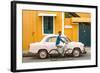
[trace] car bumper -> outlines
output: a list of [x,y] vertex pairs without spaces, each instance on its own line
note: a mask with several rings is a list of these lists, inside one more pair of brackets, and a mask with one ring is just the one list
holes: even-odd
[[82,54],[86,54],[87,52],[85,46],[81,52]]
[[86,54],[88,52],[85,51],[83,52],[82,53],[82,54]]

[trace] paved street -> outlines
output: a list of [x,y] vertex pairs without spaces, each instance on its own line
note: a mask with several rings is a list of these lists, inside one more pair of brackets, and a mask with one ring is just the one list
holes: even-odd
[[77,60],[86,60],[91,59],[91,55],[90,51],[91,51],[89,47],[86,48],[87,53],[82,55],[82,56],[76,58],[71,56],[67,57],[63,57],[62,59],[62,57],[58,58],[50,58],[44,59],[40,59],[36,57],[23,57],[23,61],[24,63],[33,62],[43,62],[56,61],[64,61]]

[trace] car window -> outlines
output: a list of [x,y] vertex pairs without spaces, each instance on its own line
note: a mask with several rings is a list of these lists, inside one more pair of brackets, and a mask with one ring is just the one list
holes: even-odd
[[[46,42],[56,42],[57,37],[50,37],[46,39]],[[60,38],[67,43],[70,41],[66,38],[64,37],[63,37]]]
[[67,42],[71,42],[71,41],[67,36],[66,38]]
[[58,38],[54,37],[50,37],[45,41],[48,42],[56,42],[56,39]]

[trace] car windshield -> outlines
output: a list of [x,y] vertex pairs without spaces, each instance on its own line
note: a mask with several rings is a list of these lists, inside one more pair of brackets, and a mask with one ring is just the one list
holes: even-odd
[[62,40],[66,42],[67,43],[72,41],[67,37],[62,37]]
[[69,42],[71,42],[71,40],[67,37],[66,37]]

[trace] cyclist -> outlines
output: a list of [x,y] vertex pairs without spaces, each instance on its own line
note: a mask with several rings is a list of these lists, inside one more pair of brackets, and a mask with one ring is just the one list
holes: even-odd
[[[64,43],[65,43],[65,41],[61,39],[62,32],[60,31],[58,32],[59,36],[58,34],[56,41],[56,46],[59,52],[63,55],[61,56],[64,56],[64,51],[63,53],[64,49],[62,45],[60,45],[60,41]],[[62,52],[60,52],[60,51],[61,51]]]

